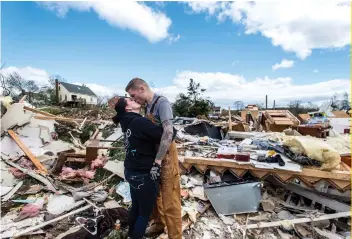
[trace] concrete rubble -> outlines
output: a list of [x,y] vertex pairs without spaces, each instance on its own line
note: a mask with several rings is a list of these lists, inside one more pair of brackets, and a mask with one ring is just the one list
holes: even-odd
[[[176,139],[180,162],[183,229],[183,238],[348,238],[351,226],[349,213],[350,186],[339,173],[350,171],[340,156],[350,152],[349,136],[334,131],[328,137],[320,138],[304,135],[293,129],[297,124],[296,118],[287,112],[278,112],[291,119],[292,125],[282,130],[272,119],[277,112],[262,113],[263,121],[258,120],[255,115],[242,117],[236,116],[227,117],[210,120],[180,117],[175,119]],[[23,103],[13,103],[1,117],[1,181],[0,194],[2,202],[1,207],[0,238],[9,238],[23,236],[30,238],[89,238],[96,233],[103,238],[125,238],[127,228],[127,210],[131,202],[128,183],[124,179],[122,130],[112,124],[111,118],[114,114],[112,110],[99,108],[87,109],[52,107],[40,109],[31,108]],[[98,232],[91,231],[88,224],[82,223],[82,219],[93,220]],[[329,183],[324,190],[318,188],[318,182],[328,179]],[[307,168],[316,170],[316,175],[304,175]],[[16,141],[7,131],[12,129],[20,141]],[[121,221],[121,230],[115,230],[116,219]],[[102,215],[109,215],[115,220],[107,222]],[[168,238],[165,233],[157,238]],[[333,177],[324,179],[326,173]],[[286,178],[284,184],[278,178]],[[105,229],[104,224],[113,225]],[[269,128],[273,132],[264,132]],[[216,213],[223,209],[225,213]],[[44,170],[38,169],[39,164]],[[299,175],[288,177],[284,175]]]

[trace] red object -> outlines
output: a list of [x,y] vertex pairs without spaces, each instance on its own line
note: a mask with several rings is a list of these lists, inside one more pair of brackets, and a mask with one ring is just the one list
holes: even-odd
[[344,134],[349,134],[350,133],[350,129],[344,129]]
[[217,158],[232,159],[234,159],[235,155],[233,154],[217,154]]
[[249,162],[250,160],[250,154],[246,153],[239,153],[235,155],[234,159],[238,161],[245,162]]

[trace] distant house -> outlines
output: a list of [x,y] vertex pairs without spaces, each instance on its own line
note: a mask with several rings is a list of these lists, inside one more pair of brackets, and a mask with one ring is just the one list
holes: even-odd
[[91,89],[86,86],[75,85],[73,84],[62,82],[58,82],[58,88],[59,102],[62,103],[69,102],[67,103],[74,102],[72,103],[79,102],[85,104],[97,105],[97,96]]

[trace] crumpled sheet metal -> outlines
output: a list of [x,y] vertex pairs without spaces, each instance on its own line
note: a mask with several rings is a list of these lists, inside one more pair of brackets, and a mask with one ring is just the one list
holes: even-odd
[[214,208],[217,214],[227,215],[247,213],[256,212],[259,210],[259,206],[261,198],[261,182],[247,182],[245,183],[222,183],[210,185],[204,185],[204,189],[206,194]]
[[297,154],[303,154],[307,156],[312,159],[322,162],[321,170],[330,170],[337,169],[340,164],[341,160],[340,154],[332,147],[326,143],[316,138],[307,136],[287,136],[283,138],[283,144],[289,147],[291,151]]

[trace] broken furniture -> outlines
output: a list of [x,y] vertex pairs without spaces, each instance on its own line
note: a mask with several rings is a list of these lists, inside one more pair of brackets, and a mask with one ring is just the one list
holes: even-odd
[[302,135],[309,135],[318,138],[325,138],[329,136],[330,127],[318,124],[313,124],[311,125],[293,125],[292,128],[294,129]]
[[265,110],[262,116],[262,120],[261,122],[265,128],[266,131],[279,132],[284,132],[282,131],[293,126],[301,124],[300,123],[300,122],[290,111],[286,110]]

